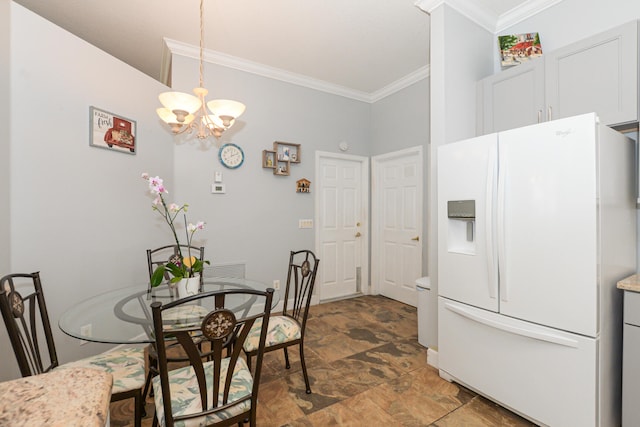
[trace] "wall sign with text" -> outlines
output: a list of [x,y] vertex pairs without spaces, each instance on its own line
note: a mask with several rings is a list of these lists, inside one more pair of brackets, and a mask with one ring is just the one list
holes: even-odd
[[90,113],[91,124],[90,135],[90,146],[108,149],[129,154],[136,154],[136,122],[118,115],[90,106]]

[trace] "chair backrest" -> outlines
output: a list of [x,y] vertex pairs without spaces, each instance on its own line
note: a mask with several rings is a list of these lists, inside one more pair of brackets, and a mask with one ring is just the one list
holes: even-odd
[[[251,408],[256,409],[259,383],[266,336],[274,289],[269,288],[265,291],[246,289],[230,289],[197,294],[163,305],[159,302],[155,302],[151,305],[153,318],[165,421],[165,425],[171,426],[177,421],[214,415],[238,404],[250,402]],[[201,411],[187,415],[176,416],[172,413],[167,350],[170,346],[175,352],[176,342],[189,357],[190,366],[185,367],[195,373],[200,394]],[[262,326],[259,330],[259,348],[254,372],[251,378],[243,378],[243,383],[251,382],[251,392],[238,396],[233,395],[237,390],[237,378],[233,378],[237,370],[248,373],[245,360],[241,357],[243,345],[250,335],[252,327],[259,318],[262,322]],[[236,307],[243,307],[249,301],[253,301],[253,307],[259,307],[259,313],[248,315],[241,309],[239,313],[233,312]],[[198,346],[209,341],[208,362],[203,362]],[[202,306],[211,311],[203,315]],[[198,310],[189,310],[189,306],[198,307]],[[208,391],[207,382],[212,388]]]
[[[158,266],[166,264],[173,260],[173,258],[179,256],[179,247],[183,257],[187,257],[190,250],[191,256],[195,256],[201,260],[199,261],[204,261],[204,247],[200,247],[184,245],[173,245],[168,245],[156,248],[157,249],[147,249],[147,256],[149,279],[149,286],[150,288],[151,278],[154,271]],[[165,281],[170,279],[169,273],[165,271]],[[200,291],[202,291],[203,277],[201,274],[200,287]]]
[[21,373],[23,377],[44,373],[58,366],[58,360],[40,279],[39,272],[28,274],[11,274],[0,278],[0,309]]
[[303,334],[314,287],[317,270],[320,261],[310,250],[302,250],[300,251],[291,251],[285,293],[283,315],[295,318],[301,325]]

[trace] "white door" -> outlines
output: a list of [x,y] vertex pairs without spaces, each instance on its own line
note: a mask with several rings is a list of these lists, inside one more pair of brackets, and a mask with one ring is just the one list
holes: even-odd
[[377,289],[385,296],[413,306],[417,306],[417,295],[415,287],[415,280],[422,276],[422,243],[424,239],[422,234],[423,166],[422,146],[374,157],[373,161],[373,193],[372,197],[373,215],[374,248],[373,275]]
[[598,333],[598,287],[603,284],[598,283],[598,242],[599,238],[597,200],[596,120],[593,113],[503,132],[498,136],[499,166],[497,232],[500,272],[500,311],[509,316],[593,337]]
[[321,262],[316,282],[319,286],[320,301],[351,296],[361,293],[368,293],[368,217],[367,213],[368,201],[368,158],[356,156],[317,152],[316,157],[317,190],[316,195],[316,215],[317,221],[316,252]]
[[[498,290],[498,263],[493,222],[497,188],[498,162],[497,154],[498,140],[497,134],[491,134],[462,141],[443,145],[438,148],[438,171],[437,175],[438,201],[438,294],[460,302],[493,311],[499,311]],[[475,218],[467,218],[463,215],[457,215],[455,202],[469,202],[473,207]],[[449,203],[453,204],[450,212]]]

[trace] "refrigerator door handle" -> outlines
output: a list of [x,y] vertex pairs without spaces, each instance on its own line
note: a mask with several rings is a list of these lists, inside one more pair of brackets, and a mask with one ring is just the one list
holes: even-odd
[[476,314],[467,309],[449,303],[445,303],[445,308],[455,313],[468,319],[495,329],[509,333],[537,340],[573,348],[577,348],[579,343],[575,340],[551,333],[533,330],[528,328],[510,325],[486,318]]
[[486,259],[488,276],[489,296],[494,300],[497,296],[497,281],[495,265],[494,230],[494,211],[495,185],[497,165],[497,153],[495,149],[496,145],[491,145],[489,151],[489,161],[487,170],[486,185],[485,216],[486,214],[485,227]]
[[497,197],[496,219],[498,263],[500,301],[508,301],[506,273],[505,233],[505,194],[506,176],[508,164],[505,156],[500,156],[498,172]]

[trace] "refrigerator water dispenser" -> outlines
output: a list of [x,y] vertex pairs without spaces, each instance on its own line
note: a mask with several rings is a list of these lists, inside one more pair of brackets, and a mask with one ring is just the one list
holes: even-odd
[[476,218],[475,211],[475,200],[455,200],[447,202],[448,224],[448,248],[449,252],[453,252],[472,255],[476,254],[475,223]]

